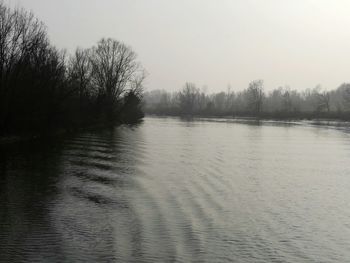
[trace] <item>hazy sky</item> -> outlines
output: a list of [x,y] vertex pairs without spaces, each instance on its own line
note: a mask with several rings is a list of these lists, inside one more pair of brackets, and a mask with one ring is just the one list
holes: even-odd
[[199,86],[208,85],[208,91],[216,91],[225,90],[229,83],[234,90],[244,89],[252,79],[264,79],[267,90],[280,86],[288,85],[297,89],[311,88],[319,84],[328,89],[334,88],[343,82],[350,82],[350,1],[346,0],[123,0],[5,0],[5,3],[22,6],[33,11],[47,26],[51,40],[56,46],[73,51],[77,46],[89,47],[102,37],[111,37],[131,45],[137,53],[140,60],[149,73],[147,84],[148,89],[160,89],[175,90],[181,88],[186,81],[194,82]]

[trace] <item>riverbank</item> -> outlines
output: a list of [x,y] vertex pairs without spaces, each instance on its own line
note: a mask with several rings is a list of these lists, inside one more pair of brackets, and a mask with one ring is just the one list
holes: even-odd
[[94,132],[98,130],[114,128],[119,126],[124,125],[132,126],[137,125],[143,121],[143,119],[140,119],[132,123],[127,123],[118,121],[114,123],[102,123],[75,128],[64,129],[60,128],[55,131],[48,132],[40,134],[40,133],[33,134],[10,135],[6,135],[0,136],[0,145],[4,145],[18,143],[28,142],[41,139],[50,138],[60,138],[71,134],[75,134],[84,131],[89,131]]
[[[350,128],[350,121],[339,119],[317,118],[312,119],[300,118],[287,119],[285,118],[268,118],[246,117],[223,116],[219,116],[211,115],[213,116],[193,115],[166,115],[150,114],[146,114],[146,117],[169,118],[179,118],[189,120],[199,120],[217,122],[229,122],[259,124],[278,124],[301,125],[324,126],[346,128]],[[0,145],[6,145],[10,144],[28,142],[40,139],[49,138],[60,138],[67,135],[77,133],[81,131],[94,131],[106,128],[116,127],[125,124],[123,123],[116,123],[112,125],[103,124],[105,125],[94,125],[86,127],[73,129],[61,129],[52,133],[41,134],[21,135],[12,135],[0,136]],[[142,123],[142,118],[140,121],[134,124]]]
[[[110,127],[110,125],[94,125],[90,126],[71,129],[57,129],[59,130],[43,133],[12,135],[8,135],[0,136],[0,145],[29,142],[31,141],[48,138],[60,138],[67,135],[76,133],[82,131],[90,130],[92,131],[103,128]],[[120,125],[119,122],[118,124],[114,124],[116,125]]]
[[200,115],[166,115],[150,114],[146,114],[147,117],[172,117],[176,118],[177,117],[183,119],[203,120],[208,121],[228,122],[247,123],[262,123],[260,124],[267,123],[265,124],[272,123],[290,124],[297,125],[309,125],[343,127],[350,127],[350,121],[344,119],[326,118],[275,118],[253,117],[243,117],[224,115],[220,116],[210,115],[206,116]]
[[53,133],[45,134],[33,134],[27,135],[29,134],[23,135],[25,134],[19,135],[6,135],[0,136],[0,145],[6,145],[18,143],[22,143],[34,141],[40,139],[46,138],[50,138],[61,137],[70,133],[72,133],[72,131],[64,130],[60,130]]

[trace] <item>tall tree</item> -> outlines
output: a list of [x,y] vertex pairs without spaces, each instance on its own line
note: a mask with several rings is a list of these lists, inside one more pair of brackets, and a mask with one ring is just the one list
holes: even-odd
[[91,52],[92,74],[92,80],[94,85],[98,91],[100,97],[108,106],[109,114],[113,114],[113,112],[121,102],[120,100],[122,96],[128,89],[131,82],[135,80],[135,76],[140,72],[140,65],[136,60],[136,54],[130,47],[118,41],[108,38],[110,39],[103,39],[98,42],[97,46],[92,48]]
[[247,98],[249,110],[253,112],[254,114],[259,115],[262,109],[264,95],[263,88],[263,80],[256,80],[249,83],[249,86],[247,90]]
[[198,98],[199,94],[199,89],[192,83],[186,83],[184,87],[179,93],[179,99],[180,107],[185,114],[193,114],[195,109],[196,102]]
[[27,129],[41,125],[47,122],[54,113],[54,109],[57,105],[56,96],[64,78],[65,69],[64,58],[57,50],[50,45],[44,25],[30,13],[22,9],[18,9],[12,10],[0,2],[0,132],[5,130],[18,128],[21,126]]

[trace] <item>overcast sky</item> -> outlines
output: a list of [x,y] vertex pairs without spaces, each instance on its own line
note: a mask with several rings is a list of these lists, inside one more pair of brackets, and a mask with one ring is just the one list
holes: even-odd
[[51,41],[58,47],[73,51],[77,46],[90,47],[102,37],[111,37],[131,45],[138,55],[139,59],[149,73],[147,84],[148,89],[160,89],[175,90],[181,88],[187,81],[196,83],[200,87],[206,85],[209,91],[225,91],[229,83],[234,90],[245,89],[250,81],[256,79],[264,79],[267,91],[279,86],[288,85],[296,89],[312,88],[318,84],[327,89],[335,88],[343,82],[350,82],[350,1],[346,0],[122,0],[4,0],[13,6],[17,5],[33,11],[47,25]]

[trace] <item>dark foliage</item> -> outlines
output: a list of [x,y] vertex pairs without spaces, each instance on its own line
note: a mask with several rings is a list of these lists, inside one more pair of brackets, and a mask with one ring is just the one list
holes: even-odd
[[141,107],[141,98],[134,91],[130,91],[125,95],[124,100],[124,102],[123,107],[121,113],[121,119],[126,123],[132,123],[136,122],[145,116],[144,115],[144,114]]
[[73,56],[68,58],[64,52],[60,52],[50,44],[45,27],[33,14],[21,9],[12,10],[0,2],[0,134],[43,133],[49,133],[56,129],[73,129],[86,126],[107,123],[122,122],[131,122],[143,117],[140,106],[143,93],[134,91],[136,82],[140,91],[144,74],[136,60],[136,55],[131,48],[120,42],[110,39],[102,39],[96,46],[86,50],[78,49]]

